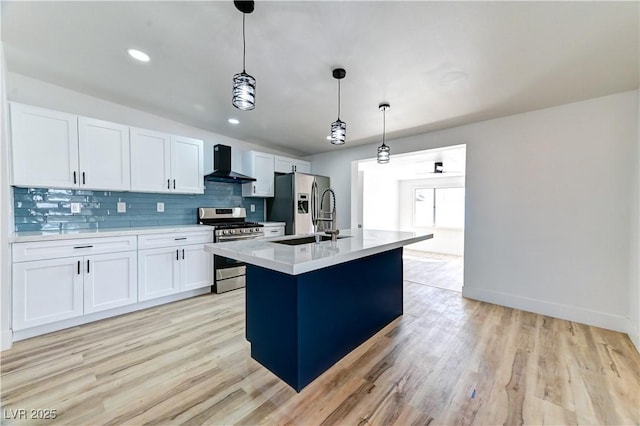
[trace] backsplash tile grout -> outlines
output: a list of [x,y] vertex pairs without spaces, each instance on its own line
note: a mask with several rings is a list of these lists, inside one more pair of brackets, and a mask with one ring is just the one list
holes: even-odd
[[[242,198],[241,185],[221,182],[206,182],[205,192],[201,195],[185,194],[172,194],[75,190],[13,187],[15,232],[26,231],[88,229],[169,225],[180,225],[195,224],[197,220],[197,207],[246,207],[248,221],[263,221],[265,217],[264,210],[264,202],[262,198]],[[71,214],[71,202],[81,204],[81,213]],[[126,202],[127,213],[117,213],[117,202]],[[164,213],[157,212],[157,202],[164,202]],[[255,212],[250,211],[250,204],[255,205]]]

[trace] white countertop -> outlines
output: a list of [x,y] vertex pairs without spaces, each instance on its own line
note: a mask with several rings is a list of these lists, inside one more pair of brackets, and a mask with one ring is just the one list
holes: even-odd
[[278,244],[273,241],[313,236],[313,234],[307,235],[290,235],[264,239],[257,239],[225,242],[212,244],[205,244],[205,250],[214,254],[238,260],[251,264],[292,275],[296,275],[361,258],[432,238],[434,234],[428,234],[409,232],[356,229],[340,230],[340,236],[349,238],[341,238],[335,242],[327,241],[297,245]]
[[45,241],[71,239],[93,238],[148,234],[195,231],[213,231],[212,227],[205,225],[169,225],[167,226],[133,227],[119,228],[87,229],[56,231],[29,231],[13,233],[10,237],[10,242],[14,243],[19,242]]

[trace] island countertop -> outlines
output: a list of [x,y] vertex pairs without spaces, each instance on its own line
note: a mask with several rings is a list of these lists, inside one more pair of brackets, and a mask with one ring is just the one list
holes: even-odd
[[375,254],[402,247],[406,245],[433,238],[433,234],[410,232],[361,229],[340,230],[339,238],[336,242],[329,241],[315,242],[297,245],[282,244],[277,241],[308,237],[314,235],[290,235],[265,239],[256,239],[225,242],[205,245],[205,250],[214,254],[242,261],[254,265],[292,275],[297,275],[362,258]]

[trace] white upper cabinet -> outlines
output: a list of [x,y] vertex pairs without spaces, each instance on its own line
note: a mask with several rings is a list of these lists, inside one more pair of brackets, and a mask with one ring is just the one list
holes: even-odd
[[131,140],[131,189],[135,191],[156,192],[171,192],[171,163],[170,158],[171,152],[170,148],[171,146],[170,135],[145,129],[130,128]]
[[177,137],[164,133],[138,128],[131,128],[131,189],[135,191],[181,193],[204,193],[203,174],[203,141],[184,137]]
[[130,156],[129,127],[114,123],[82,117],[78,117],[79,155],[79,175],[77,179],[81,188],[94,189],[130,190]]
[[128,126],[78,116],[36,107],[12,103],[11,109],[13,167],[13,185],[58,188],[125,190],[130,190],[129,161],[129,130]]
[[190,138],[171,136],[171,168],[172,188],[175,192],[188,193],[204,193],[203,168],[203,161],[204,157],[203,150],[203,141]]
[[12,186],[126,191],[187,193],[200,194],[204,193],[203,174],[203,141],[149,130],[135,128],[119,124],[11,102],[12,164]]
[[11,103],[12,160],[13,178],[13,185],[27,187],[73,188],[78,186],[79,181],[77,116],[46,109]]
[[311,163],[306,161],[280,156],[275,156],[275,172],[280,173],[294,173],[292,172],[310,173],[311,169]]
[[244,197],[274,197],[274,155],[253,151],[249,151],[246,155],[245,162],[244,173],[256,179],[256,181],[243,184],[242,193]]

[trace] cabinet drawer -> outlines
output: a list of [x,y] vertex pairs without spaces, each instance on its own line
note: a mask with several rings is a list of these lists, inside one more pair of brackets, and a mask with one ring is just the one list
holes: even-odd
[[14,243],[12,247],[13,262],[19,262],[88,255],[114,252],[133,251],[137,249],[136,236],[123,236],[121,237],[112,237],[81,239],[63,240],[39,242],[34,242]]
[[283,226],[273,226],[269,227],[265,226],[263,229],[264,235],[264,237],[268,237],[281,236],[285,235]]
[[191,244],[204,243],[209,243],[213,242],[213,229],[209,231],[201,231],[177,233],[156,234],[140,235],[138,237],[138,249],[144,249],[166,247]]

